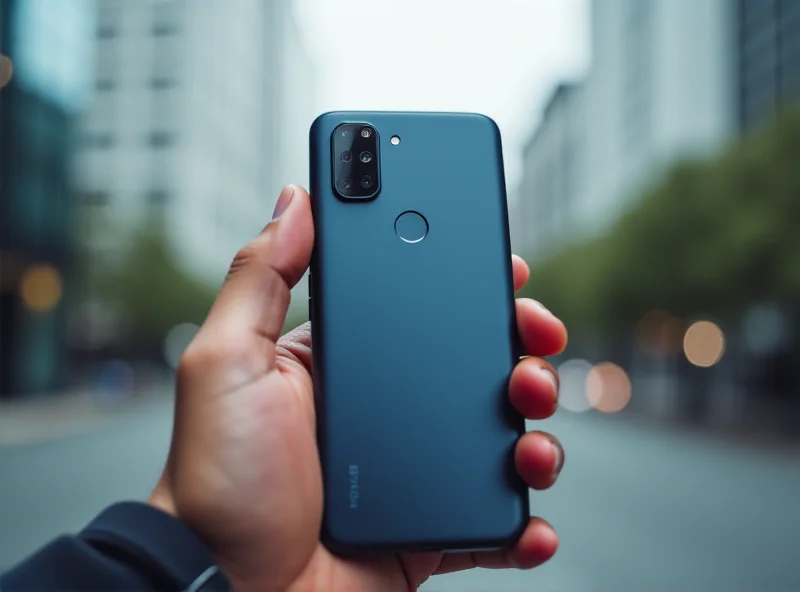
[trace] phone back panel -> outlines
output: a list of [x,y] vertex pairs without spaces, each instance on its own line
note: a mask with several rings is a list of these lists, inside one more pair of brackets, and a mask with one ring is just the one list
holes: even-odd
[[[513,449],[525,422],[508,404],[507,384],[518,355],[506,198],[499,130],[491,119],[472,114],[352,112],[323,114],[311,128],[311,187],[316,236],[311,279],[311,306],[315,390],[325,501],[323,536],[329,547],[340,552],[372,550],[479,549],[508,545],[520,535],[529,517],[527,489],[513,469]],[[382,188],[375,200],[347,202],[336,195],[332,185],[331,133],[341,122],[367,122],[377,129]],[[399,214],[409,211],[421,213],[428,222],[427,236],[417,244],[401,241],[394,227]],[[401,138],[399,146],[389,142],[392,135]]]

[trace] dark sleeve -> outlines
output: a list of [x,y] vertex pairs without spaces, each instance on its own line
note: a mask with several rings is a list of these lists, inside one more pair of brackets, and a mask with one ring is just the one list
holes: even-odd
[[215,564],[210,552],[193,532],[174,518],[146,504],[135,502],[124,502],[112,506],[103,512],[76,536],[65,536],[57,539],[0,577],[0,592],[33,591],[41,592],[62,591],[104,591],[215,592],[229,589],[227,581]]

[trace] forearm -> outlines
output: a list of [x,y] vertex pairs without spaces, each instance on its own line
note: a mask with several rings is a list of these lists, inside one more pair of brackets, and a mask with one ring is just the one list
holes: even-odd
[[102,513],[76,536],[64,536],[54,541],[0,577],[0,592],[31,590],[39,592],[84,590],[123,591],[136,590],[210,592],[228,590],[228,583],[216,566],[210,552],[191,530],[172,517],[161,511],[141,503],[127,502],[112,506]]

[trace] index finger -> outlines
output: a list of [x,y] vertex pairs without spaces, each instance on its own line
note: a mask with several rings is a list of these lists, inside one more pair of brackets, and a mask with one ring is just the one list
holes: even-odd
[[512,255],[512,263],[513,275],[514,291],[517,292],[523,287],[524,287],[528,280],[530,275],[530,269],[526,262],[520,257],[516,255]]

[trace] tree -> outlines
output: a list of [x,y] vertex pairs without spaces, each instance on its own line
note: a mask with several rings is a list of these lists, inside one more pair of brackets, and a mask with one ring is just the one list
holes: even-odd
[[800,113],[788,113],[755,134],[746,137],[713,162],[684,162],[677,164],[660,184],[649,191],[607,234],[591,242],[573,247],[534,270],[530,289],[570,323],[599,330],[631,327],[648,309],[661,308],[683,317],[703,312],[727,319],[739,315],[750,303],[770,299],[796,310],[800,301],[800,233],[796,229],[800,216]]
[[123,349],[132,350],[147,356],[160,352],[164,337],[171,328],[181,323],[202,324],[216,296],[216,288],[204,283],[191,276],[177,264],[173,258],[163,235],[160,231],[143,229],[133,233],[131,247],[124,252],[120,262],[100,269],[96,275],[95,281],[101,295],[119,311],[126,329]]

